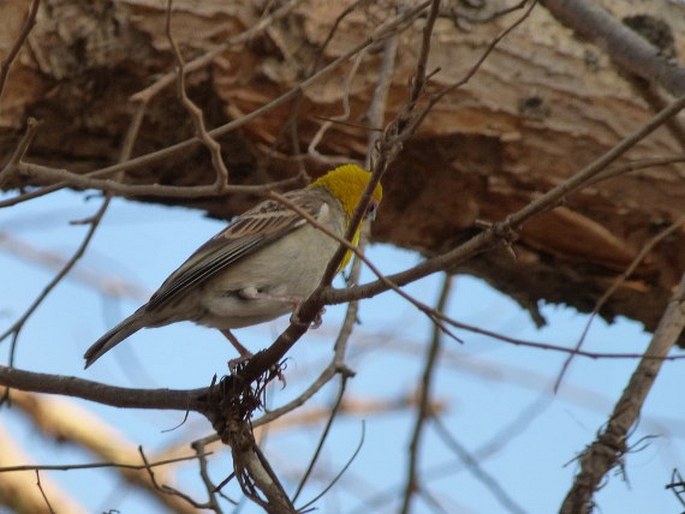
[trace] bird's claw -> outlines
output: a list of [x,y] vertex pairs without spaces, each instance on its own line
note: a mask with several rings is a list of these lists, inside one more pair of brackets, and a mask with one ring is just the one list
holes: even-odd
[[252,353],[247,353],[241,354],[238,357],[231,359],[227,362],[227,366],[231,374],[235,374],[240,365],[247,363],[253,355]]
[[[231,359],[227,362],[227,366],[229,370],[230,374],[235,375],[241,365],[245,365],[254,355],[251,353],[244,353],[238,357]],[[270,377],[276,376],[282,385],[282,390],[286,385],[286,380],[284,375],[281,371],[280,365],[275,364],[269,368]]]

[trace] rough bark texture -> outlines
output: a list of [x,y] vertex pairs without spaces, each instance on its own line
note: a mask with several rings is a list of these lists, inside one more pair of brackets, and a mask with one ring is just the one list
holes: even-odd
[[[385,178],[386,196],[373,229],[373,239],[432,254],[451,247],[474,232],[476,220],[499,220],[578,170],[650,118],[654,111],[637,91],[637,82],[615,71],[602,49],[575,38],[571,31],[559,25],[541,5],[527,21],[502,41],[470,82],[446,96],[433,110]],[[29,114],[44,122],[26,160],[80,172],[115,163],[135,106],[128,97],[153,83],[157,76],[173,69],[174,59],[164,32],[165,12],[158,0],[88,1],[43,0],[35,28],[13,68],[0,107],[0,158],[6,159],[15,146]],[[566,204],[526,224],[514,246],[518,259],[499,249],[471,261],[456,271],[477,275],[523,304],[539,322],[538,301],[564,303],[586,312],[651,238],[685,212],[685,168],[679,164],[645,169],[600,182],[568,198]],[[209,66],[188,75],[189,94],[204,110],[209,128],[250,112],[296,85],[310,70],[337,17],[350,2],[304,1],[265,31],[219,55]],[[300,101],[276,109],[220,139],[233,184],[251,184],[286,178],[297,173],[292,137],[282,131],[295,111],[299,146],[303,153],[325,117],[341,115],[346,80],[355,63],[349,62],[305,91]],[[685,234],[682,228],[659,244],[605,306],[602,316],[626,315],[653,329],[685,265]],[[188,62],[260,21],[260,2],[174,1],[173,32]],[[520,14],[515,13],[484,23],[446,17],[438,19],[428,69],[441,68],[432,78],[431,91],[461,79],[496,35]],[[368,135],[363,118],[377,81],[381,54],[374,48],[360,56],[359,68],[350,81],[350,114],[346,124],[333,124],[316,148],[321,154],[363,159]],[[134,154],[150,152],[193,136],[192,124],[171,86],[155,97],[148,107]],[[215,179],[207,150],[198,146],[192,151],[127,174],[128,182],[184,185],[209,184]],[[661,20],[665,57],[684,54],[685,8],[667,0],[604,2],[616,17],[651,15]],[[366,2],[343,19],[320,59],[326,64],[364,39],[395,11],[393,2]],[[423,18],[402,31],[386,121],[396,114],[407,98],[409,80],[415,68]],[[234,195],[228,198],[154,200],[186,204],[226,219],[248,207],[256,198]],[[625,160],[670,156],[684,151],[664,127],[633,149]],[[7,0],[0,5],[0,18],[7,29],[0,32],[0,52],[4,52],[18,34],[28,1]],[[310,153],[303,160],[314,176],[331,166]],[[491,1],[467,14],[482,19],[505,3]]]

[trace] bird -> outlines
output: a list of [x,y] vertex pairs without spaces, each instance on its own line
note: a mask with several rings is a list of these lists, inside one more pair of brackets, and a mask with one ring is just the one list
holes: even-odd
[[[290,312],[296,315],[297,308],[317,287],[331,258],[341,243],[276,199],[267,199],[235,218],[221,231],[201,246],[165,280],[149,301],[93,343],[84,354],[85,369],[118,344],[142,328],[159,327],[181,321],[190,321],[220,330],[244,359],[253,355],[237,339],[230,330],[267,322]],[[348,224],[371,178],[370,172],[355,164],[344,164],[329,171],[302,189],[287,192],[283,196],[337,237],[344,237]],[[376,183],[362,221],[350,243],[357,246],[362,224],[368,219],[373,219],[383,196],[382,185]],[[342,271],[350,260],[352,253],[349,248],[337,271]]]

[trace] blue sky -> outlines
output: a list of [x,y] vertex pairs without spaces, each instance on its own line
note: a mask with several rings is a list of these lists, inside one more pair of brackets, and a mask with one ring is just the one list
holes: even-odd
[[[517,347],[461,331],[462,344],[445,339],[434,386],[435,397],[443,406],[442,423],[459,443],[469,451],[525,513],[556,512],[578,467],[571,460],[595,437],[635,367],[634,360],[576,358],[558,395],[550,395],[551,386],[565,356],[556,352]],[[76,280],[66,280],[51,294],[20,335],[16,366],[29,370],[77,376],[130,387],[200,387],[208,384],[213,374],[222,374],[234,352],[218,332],[186,323],[137,333],[87,370],[83,370],[81,353],[99,336],[145,300],[114,299]],[[81,271],[131,283],[149,294],[199,245],[225,225],[186,209],[140,204],[117,199],[112,205],[80,266]],[[371,510],[375,512],[396,512],[414,419],[412,408],[384,414],[344,415],[337,421],[303,500],[314,497],[347,462],[365,433],[361,451],[339,483],[318,504],[321,512],[369,512],[367,501],[381,494],[394,499]],[[350,342],[348,363],[358,373],[350,382],[346,398],[358,404],[372,400],[386,404],[416,393],[432,326],[424,316],[392,292],[362,303],[360,320]],[[683,385],[682,361],[665,362],[631,442],[653,434],[640,451],[626,456],[627,482],[614,472],[596,498],[602,512],[679,512],[683,509],[665,488],[674,467],[682,467],[684,423],[680,391]],[[540,306],[550,325],[538,331],[518,305],[474,278],[457,276],[447,312],[452,318],[515,337],[571,346],[581,334],[587,317],[563,306]],[[100,200],[82,194],[62,192],[0,212],[0,230],[36,248],[70,256],[87,228],[68,223],[94,214]],[[472,475],[430,424],[426,430],[420,469],[426,473],[428,490],[451,512],[484,513],[508,512],[486,487]],[[197,415],[176,430],[166,431],[182,422],[182,413],[121,410],[79,401],[151,455],[173,444],[209,434],[212,427]],[[110,471],[53,472],[49,475],[91,512],[115,508],[123,512],[164,512],[158,505],[125,485]],[[290,353],[286,389],[273,388],[268,397],[272,406],[280,405],[308,386],[331,357],[332,341],[344,313],[341,307],[328,307],[322,327],[307,334]],[[55,272],[17,257],[0,246],[0,330],[18,317]],[[324,424],[323,420],[307,427],[270,431],[264,449],[291,491],[314,449]],[[46,464],[91,462],[97,458],[73,447],[46,440],[19,413],[4,408],[0,419],[24,451]],[[585,348],[603,352],[641,352],[650,339],[639,324],[622,319],[610,326],[596,319]],[[419,261],[417,254],[382,245],[372,245],[368,257],[388,274],[406,268]],[[286,318],[237,332],[242,342],[255,351],[268,344],[287,323]],[[408,286],[406,290],[428,304],[435,302],[442,279],[438,274]],[[203,495],[194,466],[184,466],[176,484],[201,499]],[[223,451],[212,458],[212,475],[217,483],[231,470],[229,455]],[[301,409],[329,406],[339,386],[336,380]],[[418,499],[414,513],[435,512]],[[6,363],[8,344],[2,343],[0,354]],[[247,504],[241,512],[260,512]],[[237,498],[236,488],[228,487],[229,494]]]

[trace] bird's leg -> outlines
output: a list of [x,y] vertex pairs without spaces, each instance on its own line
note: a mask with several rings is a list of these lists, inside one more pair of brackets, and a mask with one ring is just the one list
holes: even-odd
[[[224,335],[234,348],[238,351],[240,355],[238,358],[230,359],[227,364],[230,372],[234,374],[238,366],[253,357],[253,353],[240,343],[234,334],[228,329],[220,329],[220,332]],[[277,365],[273,365],[271,371],[275,373],[282,384],[285,388],[286,381],[284,376],[279,369]]]
[[220,329],[220,331],[227,339],[231,344],[238,352],[240,356],[234,359],[230,359],[228,362],[228,367],[232,374],[234,372],[238,365],[250,359],[254,355],[246,347],[242,345],[229,329]]

